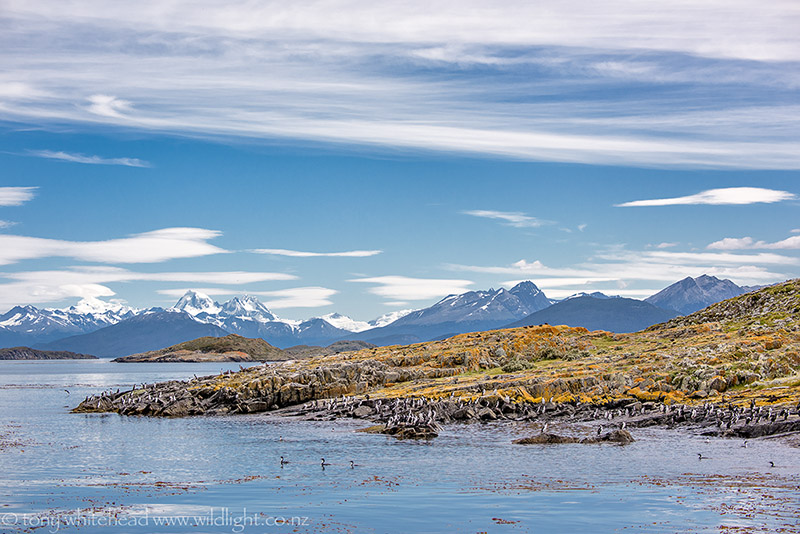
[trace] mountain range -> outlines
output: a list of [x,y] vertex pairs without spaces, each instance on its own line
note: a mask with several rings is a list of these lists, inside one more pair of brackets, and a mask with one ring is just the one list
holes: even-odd
[[697,278],[686,278],[642,301],[612,297],[599,293],[579,293],[561,301],[550,300],[532,281],[521,282],[510,289],[500,288],[448,296],[428,308],[393,312],[370,321],[358,321],[337,313],[296,321],[279,318],[254,296],[239,296],[221,304],[201,293],[189,290],[172,308],[136,309],[95,299],[86,299],[66,309],[41,309],[31,306],[17,306],[0,316],[0,347],[25,345],[48,350],[67,350],[102,356],[121,356],[158,349],[202,336],[220,337],[231,334],[264,339],[276,347],[284,348],[296,345],[326,345],[339,340],[360,340],[378,345],[405,344],[448,337],[456,334],[524,324],[567,324],[621,332],[641,329],[674,316],[701,309],[709,304],[747,292],[753,288],[738,286],[730,281],[704,275]]

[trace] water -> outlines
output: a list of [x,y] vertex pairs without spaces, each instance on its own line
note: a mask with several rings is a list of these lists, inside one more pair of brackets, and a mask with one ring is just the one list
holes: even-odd
[[[428,442],[398,441],[391,437],[353,432],[366,424],[362,421],[306,422],[266,415],[157,419],[101,414],[69,414],[69,410],[87,395],[140,383],[205,375],[238,368],[239,364],[116,364],[106,360],[0,362],[0,532],[132,532],[136,533],[275,532],[716,532],[727,526],[756,531],[799,530],[800,484],[798,450],[778,440],[754,440],[744,449],[740,441],[702,438],[661,430],[632,430],[637,441],[629,446],[597,445],[517,446],[511,440],[538,432],[538,426],[504,424],[448,426],[438,439]],[[291,461],[282,469],[279,464],[280,455]],[[321,469],[321,457],[333,465]],[[699,462],[698,451],[711,458]]]

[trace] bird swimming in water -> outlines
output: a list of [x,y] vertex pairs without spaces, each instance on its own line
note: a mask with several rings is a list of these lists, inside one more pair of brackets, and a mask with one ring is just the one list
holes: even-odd
[[355,464],[353,460],[350,460],[350,468],[352,469],[357,466],[359,466],[359,464]]
[[770,467],[773,468],[775,467],[775,465],[773,461],[768,462],[770,463]]
[[710,457],[704,456],[703,457],[702,453],[697,453],[698,455],[698,459],[701,460],[706,459],[710,459]]
[[70,395],[70,394],[69,390],[65,389],[63,390],[68,394],[66,395]]
[[748,446],[748,442],[746,439],[741,446],[743,448],[747,448]]
[[290,462],[286,460],[285,460],[283,456],[281,456],[280,459],[280,464],[281,468],[284,468],[282,467]]
[[330,463],[326,463],[325,459],[323,458],[321,458],[321,464],[320,464],[323,469],[327,466],[331,465]]

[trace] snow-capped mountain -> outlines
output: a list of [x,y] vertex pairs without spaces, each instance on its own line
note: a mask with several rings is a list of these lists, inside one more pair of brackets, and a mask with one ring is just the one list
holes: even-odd
[[661,308],[675,310],[685,315],[689,314],[726,299],[734,297],[747,292],[754,288],[739,286],[727,279],[719,279],[713,276],[703,275],[696,278],[688,277],[669,286],[657,293],[645,299],[645,301]]
[[536,311],[549,307],[553,303],[532,282],[526,281],[518,284],[508,291],[504,288],[482,291],[471,291],[457,295],[450,295],[428,308],[409,313],[392,324],[421,324],[491,322],[501,324],[524,317]]
[[384,326],[357,333],[356,338],[380,345],[400,343],[411,343],[439,338],[460,333],[496,328],[522,318],[536,311],[549,307],[553,302],[530,280],[518,284],[508,291],[504,288],[481,291],[471,291],[456,295],[449,295],[431,307],[410,312]]
[[241,297],[236,297],[223,304],[220,314],[223,314],[229,317],[247,317],[262,322],[278,321],[279,319],[262,303],[256,297],[249,295],[245,295]]
[[81,300],[78,304],[65,309],[40,309],[33,306],[16,306],[0,317],[0,343],[7,344],[16,339],[20,341],[41,342],[91,332],[116,323],[136,315],[140,311],[119,304],[106,302],[94,298]]
[[355,320],[339,313],[329,313],[318,318],[327,322],[337,328],[351,332],[359,332],[367,330],[373,327],[369,322]]

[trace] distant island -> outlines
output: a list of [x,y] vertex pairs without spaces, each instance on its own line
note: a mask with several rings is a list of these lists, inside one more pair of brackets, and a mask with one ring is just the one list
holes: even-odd
[[0,349],[0,360],[55,360],[78,359],[97,359],[96,356],[65,351],[53,351],[39,350],[28,347],[20,346],[21,347],[4,348]]
[[214,337],[208,336],[181,343],[162,349],[117,358],[111,361],[125,363],[148,362],[250,362],[283,361],[292,359],[293,356],[259,338],[248,338],[234,334],[221,337]]

